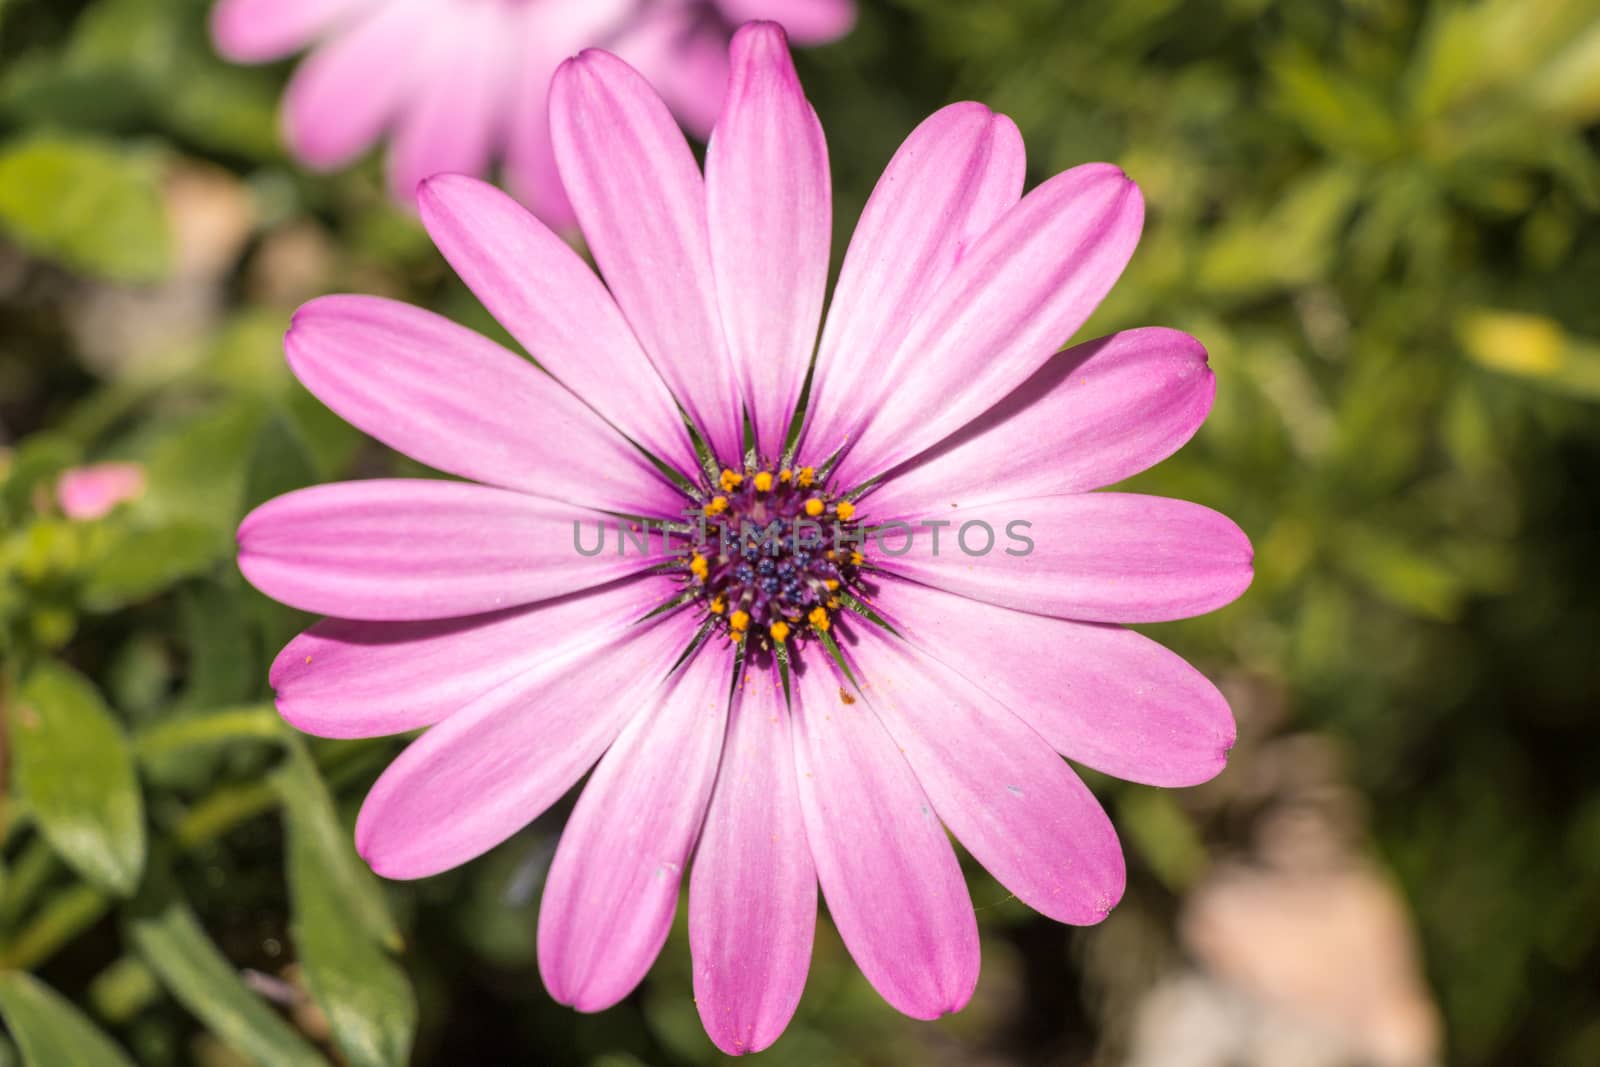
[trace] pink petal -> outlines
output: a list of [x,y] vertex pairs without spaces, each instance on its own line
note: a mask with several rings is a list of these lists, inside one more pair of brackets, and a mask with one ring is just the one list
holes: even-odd
[[220,0],[210,13],[212,38],[219,52],[232,61],[246,63],[276,60],[296,52],[324,31],[376,0]]
[[425,878],[477,857],[524,827],[568,791],[603,752],[630,719],[654,717],[640,714],[693,632],[678,619],[670,618],[594,636],[601,649],[574,657],[548,657],[454,713],[405,749],[378,779],[363,804],[356,826],[356,848],[378,874],[397,879]]
[[537,30],[537,23],[529,22],[536,30],[523,39],[523,58],[517,76],[517,88],[507,140],[505,175],[508,188],[538,219],[555,232],[566,234],[576,231],[577,221],[560,179],[552,147],[548,111],[548,91],[550,76],[563,53],[547,51],[547,45]]
[[[240,569],[253,585],[272,598],[301,610],[344,617],[388,621],[420,620],[482,613],[555,597],[635,573],[660,560],[660,536],[651,536],[648,554],[629,546],[625,554],[617,551],[616,521],[597,512],[509,491],[460,482],[388,479],[320,485],[290,493],[263,504],[245,517],[238,531]],[[606,531],[606,548],[592,556],[581,555],[574,542],[577,535],[586,549],[594,545],[602,522]]]
[[316,49],[293,73],[283,98],[284,138],[297,158],[315,169],[330,170],[345,166],[376,143],[411,92],[412,79],[408,71],[395,70],[394,55],[413,46],[427,21],[417,9],[407,4],[388,4]]
[[654,87],[678,121],[698,140],[705,141],[721,113],[729,79],[729,28],[716,19],[707,17],[704,8],[693,4],[655,4],[642,9],[629,27],[605,48],[636,70]]
[[949,276],[929,298],[892,357],[876,365],[879,387],[856,408],[867,420],[838,471],[842,484],[857,484],[924,450],[986,410],[1034,373],[1081,326],[1116,281],[1136,246],[1143,219],[1143,201],[1136,186],[1118,167],[1092,163],[1062,173],[1034,190],[967,248]]
[[[1099,622],[1156,622],[1190,617],[1212,611],[1236,599],[1251,583],[1253,554],[1247,537],[1230,519],[1208,508],[1182,500],[1122,493],[1090,493],[948,508],[920,520],[905,555],[906,534],[893,526],[874,539],[866,554],[893,572],[971,598],[1046,615]],[[936,530],[924,524],[932,521],[948,524]]]
[[770,22],[744,26],[732,39],[732,73],[727,104],[707,149],[706,176],[712,256],[728,344],[743,385],[745,407],[752,418],[761,455],[779,457],[812,354],[827,280],[832,217],[827,148],[821,127],[797,79],[782,30]]
[[696,852],[690,886],[689,935],[694,965],[694,999],[707,1033],[719,1048],[732,1056],[759,1051],[771,1045],[785,1029],[799,1001],[809,967],[816,916],[816,875],[800,811],[788,711],[779,679],[772,672],[751,667],[738,690],[714,791]]
[[710,257],[703,181],[688,144],[659,97],[635,71],[605,51],[589,50],[559,67],[551,86],[552,135],[561,175],[590,247],[613,294],[654,365],[722,460],[732,462],[742,456],[738,395],[720,321]]
[[412,44],[414,50],[420,49],[412,97],[397,126],[387,161],[389,189],[396,200],[413,203],[419,182],[438,173],[482,174],[487,170],[499,136],[509,115],[516,57],[513,12],[497,4],[455,4],[448,17],[431,19],[426,26],[430,37]]
[[489,339],[431,312],[379,297],[334,296],[316,299],[298,310],[285,342],[289,363],[304,386],[348,422],[423,464],[476,481],[602,509],[677,517],[688,500],[660,476],[648,459],[557,382]]
[[871,495],[872,514],[879,518],[927,515],[955,500],[968,504],[1081,492],[1106,486],[1153,466],[1188,442],[1210,411],[1216,379],[1207,366],[1205,350],[1197,341],[1178,331],[1154,327],[1117,333],[1061,352],[999,404],[886,479]]
[[545,888],[539,914],[538,959],[541,976],[553,997],[582,1011],[597,1011],[614,1005],[634,989],[658,954],[673,922],[683,872],[697,838],[717,771],[727,713],[732,657],[726,642],[712,642],[695,654],[632,720],[606,754],[586,786],[563,833]]
[[782,23],[790,38],[801,44],[818,44],[830,42],[846,35],[855,23],[855,0],[715,0],[730,22],[738,24],[754,20],[769,20]]
[[1025,156],[1021,136],[1010,119],[976,103],[959,103],[936,112],[915,129],[888,164],[862,214],[845,257],[819,346],[806,433],[807,455],[823,459],[847,443],[867,412],[862,404],[876,394],[884,365],[914,324],[930,296],[954,266],[966,247],[1018,202],[1024,182]]
[[893,1007],[915,1018],[933,1018],[963,1008],[976,986],[980,961],[975,915],[958,862],[944,830],[902,754],[865,701],[844,702],[839,676],[817,663],[799,679],[795,715],[795,759],[807,836],[828,910],[846,946],[868,980]]
[[697,470],[696,459],[672,396],[645,355],[605,287],[574,251],[509,197],[485,183],[461,176],[441,176],[425,182],[419,192],[420,215],[436,245],[489,311],[551,373],[608,420],[651,452],[685,471]]
[[651,576],[491,615],[413,622],[372,622],[326,618],[291,641],[275,659],[270,674],[279,713],[295,728],[319,736],[345,738],[401,733],[439,722],[502,684],[521,677],[524,688],[541,684],[543,676],[532,669],[559,660],[572,660],[605,650],[622,631],[678,592],[678,585],[667,578]]
[[1180,657],[1141,634],[1118,627],[1042,617],[979,602],[892,577],[883,578],[873,602],[907,639],[1015,713],[1061,754],[1115,777],[1157,786],[1180,787],[1207,781],[1221,771],[1237,734],[1227,701],[1212,683]]
[[1026,905],[1057,921],[1085,925],[1100,922],[1123,894],[1126,870],[1114,827],[1093,795],[1047,742],[1002,705],[941,663],[871,625],[861,627],[855,653],[868,701],[902,751],[942,821],[975,858]]
[[679,34],[669,61],[652,83],[658,86],[664,100],[692,136],[702,141],[707,140],[722,110],[729,87],[730,73],[729,42],[724,28],[711,22],[704,22]]
[[92,521],[108,515],[120,504],[138,498],[144,491],[146,484],[145,470],[141,464],[129,462],[106,462],[71,468],[62,474],[56,482],[56,502],[65,516],[76,521]]

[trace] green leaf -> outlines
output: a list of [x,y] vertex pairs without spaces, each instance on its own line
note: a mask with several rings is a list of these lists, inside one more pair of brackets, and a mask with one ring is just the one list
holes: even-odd
[[60,261],[69,267],[116,281],[132,283],[159,281],[168,270],[170,240],[160,185],[160,170],[149,156],[90,139],[40,133],[0,150],[0,226],[31,252]]
[[129,896],[137,887],[143,870],[146,845],[142,803],[128,740],[93,686],[73,670],[49,660],[36,668],[22,687],[12,723],[13,758],[18,792],[26,799],[47,841],[84,878],[113,893]]
[[357,857],[334,812],[330,796],[303,748],[298,748],[277,777],[286,816],[288,877],[293,913],[291,932],[311,993],[329,1020],[335,1042],[355,1067],[399,1067],[407,1062],[416,1026],[416,1004],[409,980],[379,941],[398,947],[399,940],[376,879]]
[[1328,148],[1334,155],[1369,160],[1388,159],[1404,148],[1404,134],[1395,119],[1393,108],[1370,84],[1326,67],[1315,54],[1304,48],[1292,47],[1282,49],[1269,60],[1268,67],[1279,107],[1293,119],[1308,137]]
[[255,441],[246,478],[244,500],[247,510],[275,497],[311,485],[319,479],[315,463],[302,439],[292,426],[281,417],[273,416],[264,423]]
[[1216,231],[1207,244],[1199,264],[1198,281],[1206,291],[1224,295],[1250,295],[1277,287],[1292,287],[1315,282],[1325,274],[1338,232],[1362,188],[1353,171],[1335,167],[1314,170],[1296,180],[1267,211],[1253,212],[1246,207]]
[[375,940],[393,950],[402,947],[402,937],[389,912],[389,908],[378,879],[354,851],[350,835],[338,819],[330,793],[299,736],[282,728],[281,720],[277,723],[281,736],[289,743],[289,755],[274,777],[274,785],[282,799],[289,831],[299,837],[305,854],[314,858],[318,875],[350,903],[358,924]]
[[206,934],[187,905],[166,890],[148,892],[129,912],[124,931],[129,941],[171,994],[223,1041],[265,1067],[326,1067],[326,1062],[307,1041],[243,983],[235,969]]
[[66,999],[27,973],[0,973],[0,1013],[20,1049],[25,1067],[134,1067],[127,1055]]
[[89,611],[108,612],[154,596],[183,580],[204,572],[231,552],[231,542],[212,527],[190,522],[177,522],[170,525],[127,531],[109,545],[107,550],[89,570],[80,593],[82,603]]

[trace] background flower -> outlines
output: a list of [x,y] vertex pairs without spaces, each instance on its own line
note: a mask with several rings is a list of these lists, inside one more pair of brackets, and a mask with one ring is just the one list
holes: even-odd
[[145,480],[144,469],[137,464],[108,462],[71,469],[62,474],[56,485],[56,500],[63,513],[71,519],[91,520],[103,517],[119,504],[137,497],[144,490]]
[[213,36],[221,53],[237,62],[269,62],[313,46],[285,92],[283,119],[288,145],[301,161],[320,170],[345,166],[387,134],[389,188],[398,199],[411,201],[418,181],[439,172],[485,175],[496,161],[504,161],[507,184],[545,221],[559,230],[573,223],[550,152],[546,104],[549,78],[559,61],[587,46],[601,46],[622,56],[657,84],[682,123],[703,139],[720,109],[727,78],[726,44],[734,25],[751,18],[783,21],[798,42],[825,43],[847,32],[854,18],[854,0],[219,0],[212,15]]

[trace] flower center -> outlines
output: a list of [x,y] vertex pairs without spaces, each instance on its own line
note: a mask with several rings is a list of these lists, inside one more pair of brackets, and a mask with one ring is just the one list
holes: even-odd
[[852,502],[834,497],[812,467],[769,469],[750,467],[741,472],[724,468],[704,507],[694,549],[687,561],[685,578],[717,629],[736,642],[749,641],[765,649],[808,637],[822,639],[831,630],[835,614],[845,602],[858,596],[864,539]]

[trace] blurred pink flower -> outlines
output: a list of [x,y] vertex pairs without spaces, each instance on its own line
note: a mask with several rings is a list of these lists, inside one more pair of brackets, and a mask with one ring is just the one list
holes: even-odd
[[[808,971],[819,885],[843,940],[870,982],[901,1012],[928,1019],[963,1007],[977,983],[980,947],[973,908],[947,829],[1020,900],[1060,922],[1097,923],[1123,893],[1124,859],[1109,819],[1061,754],[1121,778],[1168,787],[1202,782],[1222,769],[1235,729],[1221,693],[1182,659],[1122,625],[1194,616],[1233,601],[1251,581],[1251,546],[1232,521],[1195,503],[1095,490],[1147,468],[1181,447],[1207,416],[1216,386],[1201,345],[1172,329],[1136,329],[1060,351],[1120,276],[1142,228],[1142,196],[1116,166],[1080,165],[1023,194],[1024,148],[1014,123],[972,102],[931,115],[892,158],[855,231],[821,335],[803,428],[791,455],[784,445],[817,337],[829,267],[832,208],[826,143],[776,26],[756,23],[733,38],[730,95],[701,169],[660,96],[618,57],[593,49],[561,65],[550,90],[554,153],[605,284],[556,236],[503,194],[469,177],[434,177],[419,190],[422,221],[456,271],[548,374],[478,334],[425,310],[378,298],[334,295],[300,308],[285,343],[295,375],[341,417],[416,460],[469,481],[379,480],[310,487],[262,505],[239,528],[239,567],[258,588],[293,607],[330,615],[284,649],[270,675],[283,717],[310,734],[352,738],[429,728],[381,775],[360,812],[356,844],[379,874],[428,877],[485,853],[536,818],[594,768],[559,843],[539,911],[539,968],[553,996],[586,1012],[610,1007],[634,989],[666,941],[686,868],[696,1004],[712,1040],[734,1054],[768,1046],[792,1017]],[[921,524],[904,535],[830,548],[782,543],[772,556],[716,535],[802,514],[854,536],[891,521]],[[707,524],[690,551],[591,544],[619,515],[669,521],[687,509]],[[1034,549],[979,553],[978,524],[1010,533],[1020,520]],[[684,411],[722,465],[706,469],[684,427]]]
[[145,488],[145,472],[140,464],[128,462],[107,462],[69,469],[61,475],[56,484],[56,500],[63,513],[71,519],[85,521],[99,519],[110,513],[117,505],[140,496]]
[[277,60],[314,44],[286,91],[283,119],[288,144],[299,160],[319,170],[343,167],[389,133],[388,176],[393,196],[411,203],[418,181],[437,173],[483,175],[501,158],[511,190],[548,224],[559,230],[571,228],[573,217],[557,176],[551,149],[546,103],[550,76],[561,60],[587,46],[605,47],[626,60],[653,82],[681,121],[699,138],[707,135],[721,107],[728,73],[727,42],[733,26],[755,17],[780,21],[799,43],[824,43],[847,34],[855,17],[855,0],[220,0],[213,10],[212,33],[219,51],[230,60],[248,63]]

